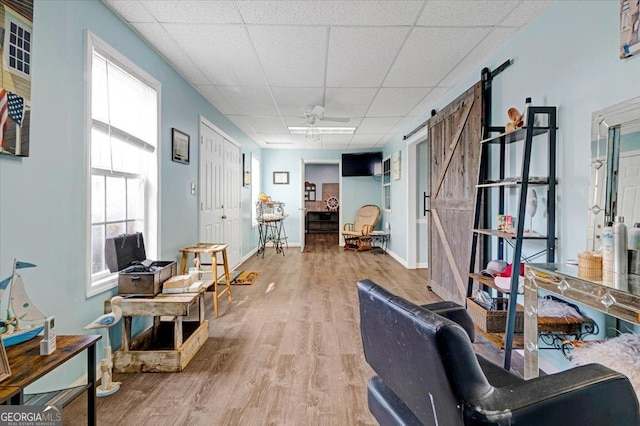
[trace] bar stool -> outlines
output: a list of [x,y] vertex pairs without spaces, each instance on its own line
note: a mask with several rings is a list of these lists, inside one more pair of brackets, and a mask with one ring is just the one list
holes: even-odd
[[[198,243],[179,250],[182,254],[180,274],[186,274],[187,257],[189,253],[194,253],[194,262],[199,270],[199,274],[203,274],[212,273],[212,283],[209,287],[213,286],[213,296],[214,318],[218,318],[218,299],[226,293],[230,303],[232,300],[230,277],[227,258],[227,250],[228,244],[224,243]],[[200,254],[207,254],[211,256],[211,270],[201,270],[199,265],[210,265],[200,261]],[[219,279],[223,276],[219,276],[217,271],[220,265],[224,268],[225,289],[219,292],[218,287]],[[217,254],[221,254],[222,258],[220,261]]]

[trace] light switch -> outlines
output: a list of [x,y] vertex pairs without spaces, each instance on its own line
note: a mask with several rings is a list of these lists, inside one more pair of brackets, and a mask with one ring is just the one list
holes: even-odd
[[196,193],[196,185],[195,183],[191,183],[191,195],[195,195]]

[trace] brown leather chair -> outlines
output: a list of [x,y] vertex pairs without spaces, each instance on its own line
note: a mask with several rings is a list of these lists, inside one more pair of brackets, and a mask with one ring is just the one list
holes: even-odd
[[344,239],[344,246],[345,250],[352,249],[357,251],[361,251],[371,249],[371,239],[369,236],[370,232],[374,230],[380,217],[380,208],[375,205],[364,205],[358,210],[354,223],[344,223],[343,228],[342,235]]

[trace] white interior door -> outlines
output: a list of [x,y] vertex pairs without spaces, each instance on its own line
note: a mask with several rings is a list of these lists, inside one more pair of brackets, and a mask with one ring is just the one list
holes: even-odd
[[306,220],[305,188],[305,167],[304,158],[301,158],[300,163],[301,188],[300,211],[300,240],[301,252],[304,252],[305,245],[306,239],[306,228],[305,224]]
[[[213,243],[223,242],[228,244],[227,252],[229,268],[233,268],[241,262],[241,184],[240,180],[242,175],[240,147],[224,137],[206,121],[202,120],[200,127],[201,140],[200,147],[200,169],[199,173],[200,189],[200,196],[199,241]],[[203,263],[211,260],[203,259]]]
[[224,143],[224,156],[223,205],[223,241],[229,244],[227,251],[229,267],[232,267],[239,264],[241,260],[241,186],[242,171],[241,158],[241,148],[225,138]]
[[200,167],[199,172],[200,190],[199,194],[200,202],[200,226],[199,238],[200,242],[222,242],[222,189],[221,185],[223,160],[222,155],[224,138],[207,125],[202,123],[200,127],[201,138],[200,149]]

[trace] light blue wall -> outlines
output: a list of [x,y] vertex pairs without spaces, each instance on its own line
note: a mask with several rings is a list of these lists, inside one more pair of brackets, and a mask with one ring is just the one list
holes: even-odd
[[[33,302],[46,313],[57,317],[56,325],[58,334],[83,334],[82,327],[103,313],[103,301],[111,297],[116,289],[85,300],[85,231],[84,107],[84,30],[88,29],[162,83],[160,166],[160,260],[175,260],[180,247],[198,240],[198,222],[197,197],[189,193],[190,182],[198,182],[198,154],[199,117],[203,116],[218,126],[243,146],[243,151],[261,153],[257,146],[206,101],[134,33],[99,1],[90,1],[36,1],[34,7],[34,27],[31,136],[30,157],[22,159],[0,156],[0,276],[9,275],[13,257],[38,264],[38,268],[26,270],[23,275]],[[190,166],[170,161],[170,133],[173,126],[191,135]],[[65,386],[76,380],[84,369],[84,362],[81,357],[55,372],[40,385],[45,388]],[[243,212],[243,240],[245,252],[255,247],[255,238],[250,229],[250,216]],[[113,347],[119,347],[119,335],[113,333]],[[248,189],[243,189],[243,200],[250,198]],[[97,354],[103,357],[100,343]]]

